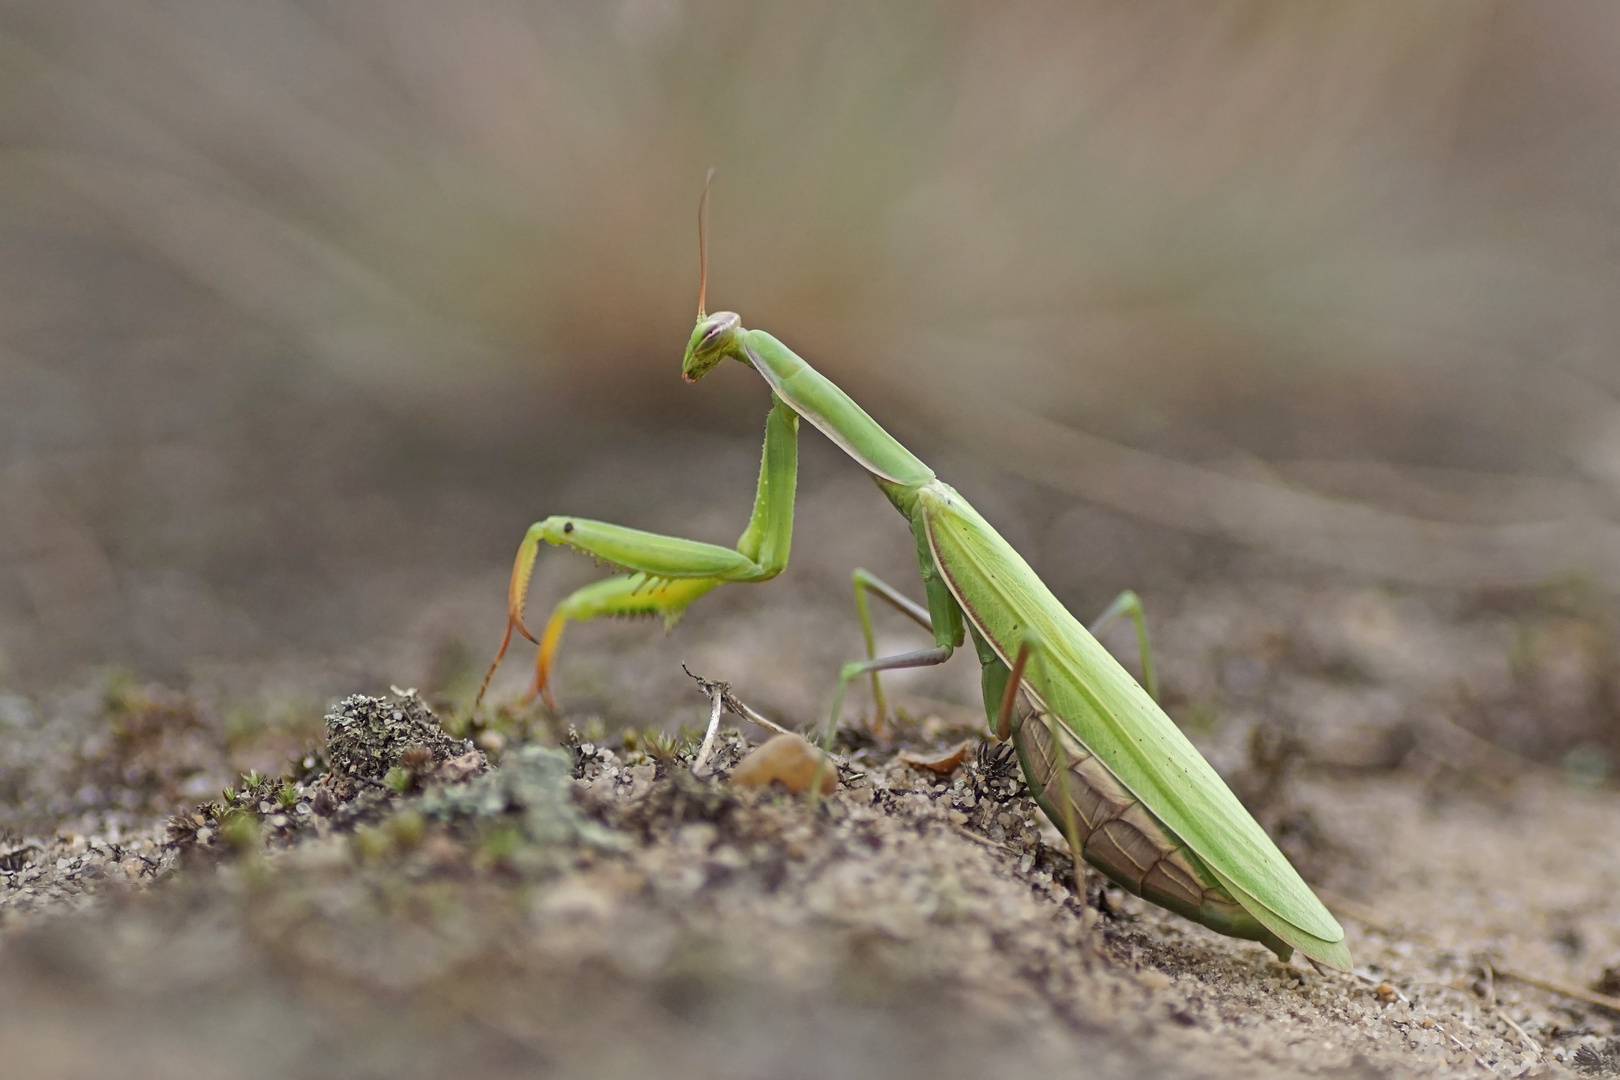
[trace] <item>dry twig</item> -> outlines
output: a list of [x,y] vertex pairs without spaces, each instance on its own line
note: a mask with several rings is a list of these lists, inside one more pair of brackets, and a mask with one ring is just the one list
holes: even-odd
[[[683,664],[683,671],[697,683],[704,694],[718,701],[712,712],[708,731],[705,738],[705,747],[711,742],[718,723],[719,709],[723,706],[725,710],[747,721],[776,734],[798,734],[769,719],[736,697],[732,691],[730,682],[709,680],[692,672]],[[706,756],[700,749],[700,758]]]

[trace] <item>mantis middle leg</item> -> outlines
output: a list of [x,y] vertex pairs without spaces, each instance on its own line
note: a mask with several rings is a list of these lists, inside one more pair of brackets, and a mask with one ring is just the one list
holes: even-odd
[[[857,568],[852,575],[857,610],[861,623],[868,660],[876,660],[875,640],[867,594],[873,593],[925,630],[933,632],[932,620],[927,608],[911,600],[894,588],[864,569]],[[874,714],[870,727],[873,735],[881,738],[886,717],[886,704],[878,668],[872,668],[871,672]]]
[[[874,735],[881,737],[886,715],[886,701],[879,674],[883,670],[940,663],[951,654],[946,650],[938,660],[933,658],[938,649],[905,654],[889,659],[908,661],[878,664],[868,594],[874,594],[925,630],[933,632],[933,623],[929,609],[909,598],[865,569],[857,568],[852,575],[857,611],[862,628],[869,663],[845,665],[845,672],[854,672],[853,677],[870,672],[872,680],[875,711],[871,727]],[[1159,697],[1142,602],[1133,590],[1124,590],[1089,626],[1090,633],[1099,637],[1124,615],[1130,615],[1135,627],[1144,687],[1154,699]],[[998,714],[1005,706],[1010,673],[1002,661],[975,632],[973,636],[983,670],[982,675],[985,709],[993,731],[999,729]],[[847,680],[841,674],[838,698],[840,705]]]
[[[786,568],[790,551],[796,483],[798,415],[775,396],[768,418],[758,484],[751,518],[735,549],[569,516],[551,516],[531,526],[518,550],[509,588],[508,621],[501,645],[478,694],[480,702],[515,630],[538,645],[535,679],[528,698],[542,694],[549,708],[557,708],[549,688],[551,670],[566,624],[607,615],[660,615],[668,629],[692,602],[721,584],[767,581]],[[542,543],[571,547],[628,572],[577,589],[555,607],[541,638],[535,638],[522,619],[533,566]]]
[[[884,706],[877,672],[888,670],[943,664],[964,641],[964,619],[960,608],[935,567],[924,531],[921,516],[913,519],[913,533],[918,552],[919,566],[927,597],[927,607],[916,604],[895,589],[865,571],[857,570],[854,577],[857,608],[861,617],[868,659],[846,663],[840,671],[832,709],[824,741],[830,743],[838,727],[844,695],[850,682],[867,674],[872,674],[879,712],[873,730],[881,732]],[[936,642],[933,648],[880,658],[873,657],[875,647],[866,595],[869,590],[933,633]]]

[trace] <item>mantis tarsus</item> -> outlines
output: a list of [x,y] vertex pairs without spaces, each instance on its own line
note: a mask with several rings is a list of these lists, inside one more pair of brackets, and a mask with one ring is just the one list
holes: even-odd
[[[550,670],[566,623],[608,615],[659,615],[671,626],[693,601],[723,583],[768,581],[788,562],[796,484],[798,423],[806,419],[855,460],[910,523],[927,605],[918,604],[863,570],[854,573],[855,596],[868,657],[842,666],[828,732],[838,724],[844,692],[852,680],[871,676],[879,730],[885,710],[879,671],[942,664],[970,638],[980,663],[984,706],[997,739],[1012,738],[1028,785],[1042,809],[1076,852],[1123,888],[1227,935],[1263,942],[1285,961],[1295,947],[1315,962],[1347,971],[1351,961],[1340,926],[1209,764],[1154,701],[1156,693],[1140,603],[1127,591],[1098,624],[1129,615],[1136,624],[1145,690],[1047,588],[1019,554],[955,491],[881,427],[846,394],[770,334],[743,328],[737,313],[705,314],[706,254],[695,327],[685,351],[681,376],[694,383],[728,357],[748,365],[764,378],[772,394],[756,497],[747,527],[733,549],[570,516],[551,516],[529,528],[517,554],[510,587],[508,624],[496,666],[515,629],[538,645],[534,690],[552,704]],[[540,543],[570,546],[624,571],[573,592],[558,604],[538,641],[521,619],[529,580]],[[934,635],[933,647],[876,658],[868,595],[878,596]]]

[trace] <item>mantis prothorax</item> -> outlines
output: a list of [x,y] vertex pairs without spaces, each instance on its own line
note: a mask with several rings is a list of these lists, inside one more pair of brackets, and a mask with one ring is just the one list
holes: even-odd
[[[1143,658],[1145,690],[1047,588],[1021,556],[952,488],[889,434],[843,391],[767,332],[745,329],[736,313],[705,314],[706,254],[696,325],[685,351],[681,376],[694,383],[727,358],[746,364],[764,378],[773,396],[753,513],[735,549],[569,516],[551,516],[530,527],[518,551],[510,586],[508,625],[496,666],[515,629],[539,645],[534,688],[551,705],[550,672],[565,624],[613,614],[659,615],[671,626],[692,602],[721,584],[769,580],[788,562],[795,494],[798,420],[808,420],[860,465],[910,524],[927,604],[918,604],[861,569],[853,577],[868,657],[841,668],[828,731],[835,729],[848,683],[871,676],[880,731],[885,708],[878,672],[944,663],[970,637],[980,663],[983,702],[995,737],[1013,740],[1030,792],[1073,850],[1126,890],[1224,934],[1261,942],[1286,961],[1294,947],[1317,963],[1347,970],[1351,961],[1340,926],[1209,764],[1157,704],[1140,603],[1125,592],[1100,622],[1131,615]],[[558,604],[538,642],[521,619],[530,575],[540,543],[570,546],[625,571],[577,590]],[[867,595],[877,595],[933,634],[933,647],[876,658]],[[698,212],[702,237],[708,192]]]

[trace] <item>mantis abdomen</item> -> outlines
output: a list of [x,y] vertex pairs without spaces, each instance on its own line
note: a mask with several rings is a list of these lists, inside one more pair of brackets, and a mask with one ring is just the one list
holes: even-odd
[[1197,856],[1119,782],[1112,772],[1061,723],[1051,723],[1022,694],[1013,739],[1031,793],[1050,821],[1067,837],[1072,849],[1123,889],[1225,935],[1261,942],[1286,961],[1292,948],[1255,919],[1222,887]]

